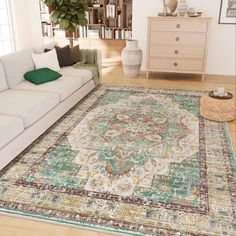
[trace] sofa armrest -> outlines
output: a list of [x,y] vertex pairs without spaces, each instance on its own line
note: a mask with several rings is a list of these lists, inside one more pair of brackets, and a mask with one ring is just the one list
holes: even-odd
[[98,66],[99,76],[99,77],[101,81],[102,75],[102,55],[101,50],[98,50],[97,48],[97,53],[96,57],[97,55],[96,61]]
[[95,49],[80,49],[80,61],[83,63],[91,65],[92,64],[96,64],[98,67],[99,79],[101,79],[102,73],[102,61],[101,50]]

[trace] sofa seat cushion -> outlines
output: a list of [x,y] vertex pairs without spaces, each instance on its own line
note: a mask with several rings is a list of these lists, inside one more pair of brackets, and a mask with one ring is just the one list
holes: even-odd
[[63,67],[59,72],[60,74],[69,76],[80,77],[81,77],[84,85],[86,83],[93,78],[93,75],[91,71],[84,69],[76,69],[71,66],[67,66],[69,67]]
[[25,130],[24,129],[23,119],[19,117],[15,116],[10,116],[0,115],[0,149],[9,142]]
[[42,92],[19,90],[9,89],[0,93],[0,115],[13,115],[21,117],[23,119],[25,128],[28,127],[38,120],[57,105],[59,102],[59,97],[56,93]]
[[52,92],[58,94],[60,101],[62,101],[72,94],[74,92],[79,89],[82,85],[82,79],[79,77],[65,76],[63,76],[58,79],[57,80],[38,85],[36,85],[28,81],[24,81],[17,86],[13,88],[17,90],[36,91],[41,91]]

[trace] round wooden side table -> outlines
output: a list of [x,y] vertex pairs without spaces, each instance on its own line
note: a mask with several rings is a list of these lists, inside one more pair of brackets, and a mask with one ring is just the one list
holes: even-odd
[[201,97],[200,102],[200,113],[204,118],[215,121],[231,121],[235,119],[236,119],[236,100],[234,97],[230,99],[218,99],[210,97],[208,94],[205,94]]

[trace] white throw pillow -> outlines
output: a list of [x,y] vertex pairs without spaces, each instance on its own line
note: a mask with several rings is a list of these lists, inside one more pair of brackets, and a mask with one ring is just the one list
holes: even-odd
[[59,71],[60,69],[60,68],[56,52],[56,50],[54,49],[50,51],[45,53],[39,54],[32,53],[32,58],[34,62],[36,69],[44,68],[48,68],[55,71]]

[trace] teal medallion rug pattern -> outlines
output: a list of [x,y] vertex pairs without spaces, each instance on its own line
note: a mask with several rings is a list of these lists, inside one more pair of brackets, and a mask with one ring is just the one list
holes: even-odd
[[82,227],[127,235],[236,235],[236,162],[226,124],[203,119],[199,114],[199,103],[202,93],[197,91],[172,90],[129,87],[119,87],[104,85],[95,90],[63,117],[8,166],[0,172],[0,212],[40,219]]

